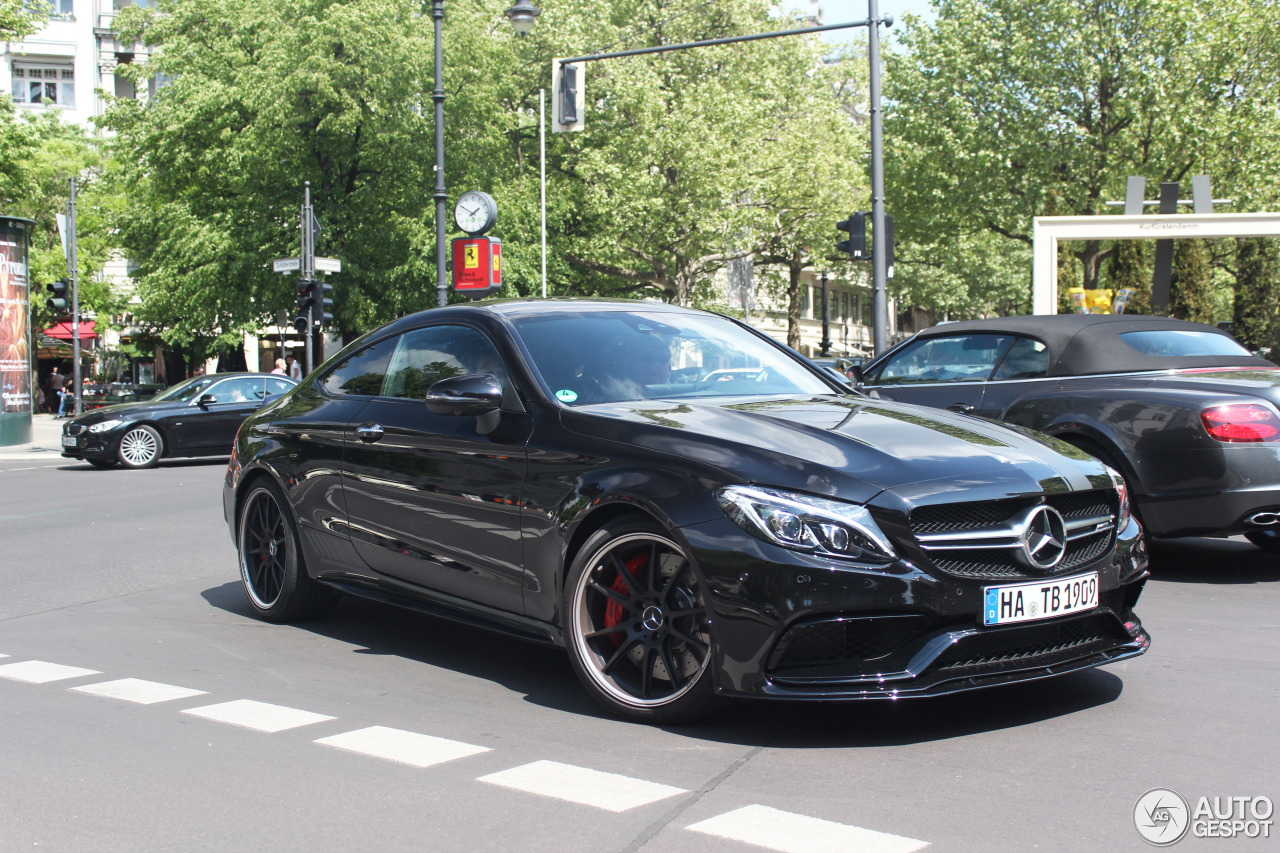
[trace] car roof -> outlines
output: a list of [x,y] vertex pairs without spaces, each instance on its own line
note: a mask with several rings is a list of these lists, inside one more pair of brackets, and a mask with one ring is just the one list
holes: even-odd
[[1273,363],[1256,356],[1160,356],[1144,354],[1126,344],[1120,337],[1122,333],[1137,331],[1190,331],[1213,334],[1233,340],[1230,335],[1213,326],[1163,317],[1119,314],[1063,314],[1021,316],[952,322],[920,332],[915,338],[920,339],[977,333],[1016,334],[1035,338],[1048,345],[1050,356],[1048,376],[1065,376],[1202,367],[1242,366],[1247,367],[1276,367]]

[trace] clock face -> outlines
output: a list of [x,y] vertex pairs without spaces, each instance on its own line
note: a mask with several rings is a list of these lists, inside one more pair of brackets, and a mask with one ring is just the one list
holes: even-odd
[[466,233],[474,235],[480,234],[492,227],[496,218],[496,204],[492,198],[485,193],[477,191],[469,191],[460,196],[455,207],[455,220],[459,228]]

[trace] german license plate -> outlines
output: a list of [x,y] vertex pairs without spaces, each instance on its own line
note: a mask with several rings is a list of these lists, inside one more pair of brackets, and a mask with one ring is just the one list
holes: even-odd
[[63,435],[61,439],[63,447],[73,447],[77,446],[77,439],[75,436]]
[[1097,572],[1058,580],[985,587],[984,594],[983,625],[992,626],[1047,619],[1091,609],[1098,606],[1098,575]]

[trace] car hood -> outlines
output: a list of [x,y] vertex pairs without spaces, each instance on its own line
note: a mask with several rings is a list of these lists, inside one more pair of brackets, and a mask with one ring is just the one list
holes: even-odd
[[942,494],[962,492],[949,500],[997,499],[1011,495],[1110,487],[1104,468],[1094,459],[1047,437],[979,419],[907,404],[836,395],[804,398],[646,401],[588,406],[565,411],[564,424],[569,429],[663,451],[720,470],[726,478],[863,502],[888,489],[909,504],[949,499]]
[[84,426],[88,426],[115,418],[126,420],[140,420],[154,416],[164,409],[170,408],[175,404],[169,403],[156,404],[148,401],[118,404],[95,409],[82,415],[70,422]]

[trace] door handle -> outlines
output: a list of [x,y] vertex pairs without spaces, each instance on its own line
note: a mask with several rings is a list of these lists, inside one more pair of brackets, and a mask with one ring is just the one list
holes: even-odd
[[380,424],[374,423],[365,423],[356,428],[356,432],[361,441],[368,443],[374,443],[380,440],[384,434],[384,429]]
[[975,410],[975,406],[967,404],[956,403],[946,407],[947,410],[958,413],[970,414]]

